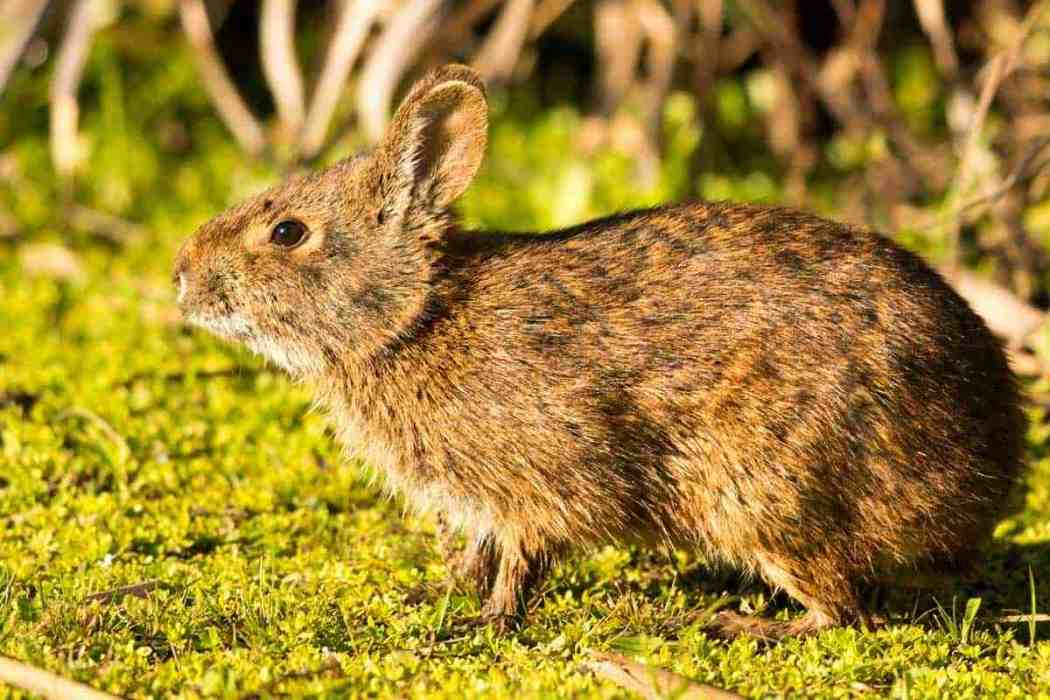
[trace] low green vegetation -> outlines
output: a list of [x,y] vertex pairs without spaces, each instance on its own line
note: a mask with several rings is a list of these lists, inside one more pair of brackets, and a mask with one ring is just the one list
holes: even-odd
[[[103,44],[88,72],[99,109],[86,113],[84,135],[92,163],[76,189],[82,206],[136,222],[132,227],[75,215],[61,206],[64,195],[50,173],[37,83],[16,83],[0,116],[0,138],[12,138],[0,154],[0,208],[9,213],[0,259],[0,653],[120,695],[246,698],[279,695],[330,697],[627,697],[626,692],[581,670],[590,650],[611,650],[747,696],[1050,697],[1050,627],[1022,616],[1050,610],[1050,431],[1041,408],[1032,406],[1031,461],[1023,510],[1001,525],[981,582],[936,596],[889,590],[877,602],[894,623],[877,631],[842,629],[769,647],[750,640],[716,641],[702,631],[704,619],[721,605],[786,617],[799,611],[761,585],[706,566],[695,554],[605,548],[558,567],[525,628],[504,639],[457,623],[479,611],[476,599],[444,588],[445,569],[431,546],[431,523],[403,519],[400,504],[381,497],[360,465],[343,460],[305,391],[259,360],[179,323],[169,269],[176,247],[201,221],[277,176],[265,166],[246,164],[200,101],[186,55],[124,77]],[[777,173],[759,168],[689,178],[689,159],[700,139],[687,96],[671,99],[667,114],[668,157],[655,187],[637,192],[629,159],[612,154],[585,157],[574,146],[580,116],[569,108],[536,112],[498,96],[489,163],[461,207],[470,225],[521,229],[566,224],[615,210],[689,195],[778,201]],[[727,85],[717,109],[746,128],[747,96]],[[834,177],[814,184],[815,206],[835,214]],[[936,246],[912,231],[913,245]]]

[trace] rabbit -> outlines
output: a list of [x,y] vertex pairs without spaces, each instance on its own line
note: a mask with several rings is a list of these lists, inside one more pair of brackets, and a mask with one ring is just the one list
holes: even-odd
[[520,623],[527,601],[554,562],[605,543],[684,548],[767,581],[806,608],[789,622],[725,612],[711,622],[711,633],[777,639],[870,620],[860,587],[892,576],[950,576],[973,570],[995,521],[1006,514],[1023,468],[1024,419],[1019,388],[1000,343],[966,303],[921,259],[878,234],[786,208],[698,201],[618,214],[563,230],[534,234],[463,230],[450,207],[475,177],[487,147],[487,91],[473,69],[452,65],[433,70],[411,87],[378,147],[321,171],[293,177],[207,222],[181,247],[174,267],[178,302],[188,322],[246,346],[313,387],[340,443],[380,473],[385,490],[403,497],[412,510],[437,517],[442,543],[467,542],[448,562],[453,575],[475,587],[483,602],[479,619],[503,632]]

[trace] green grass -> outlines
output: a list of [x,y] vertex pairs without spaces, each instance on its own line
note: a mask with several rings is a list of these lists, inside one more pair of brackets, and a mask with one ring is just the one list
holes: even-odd
[[[609,547],[559,566],[523,630],[501,640],[486,629],[465,631],[455,623],[478,612],[478,600],[443,588],[444,570],[431,545],[431,523],[403,519],[399,504],[381,498],[358,464],[344,463],[304,390],[250,356],[179,324],[168,272],[177,245],[202,220],[273,176],[263,167],[244,165],[222,133],[202,127],[197,147],[183,158],[154,156],[122,113],[115,117],[127,130],[101,129],[124,146],[80,185],[87,203],[143,222],[144,232],[121,244],[64,223],[39,130],[23,137],[6,154],[17,176],[0,187],[0,200],[16,219],[21,237],[0,242],[0,648],[3,654],[121,695],[211,697],[376,695],[386,697],[626,697],[625,691],[579,670],[589,650],[615,650],[707,683],[752,696],[1050,697],[1050,636],[1045,625],[995,624],[988,617],[1050,609],[1050,429],[1037,409],[1030,438],[1033,465],[1024,510],[1001,525],[983,581],[938,598],[890,591],[880,606],[898,622],[876,632],[845,628],[767,648],[751,640],[715,641],[702,632],[703,612],[721,605],[786,617],[800,612],[760,585],[708,568],[692,553],[663,554]],[[557,110],[519,124],[499,108],[489,164],[461,207],[471,224],[523,228],[550,226],[676,196],[703,194],[777,199],[775,179],[762,172],[684,180],[686,158],[695,143],[687,100],[676,100],[669,111],[670,157],[658,187],[638,194],[629,186],[630,163],[611,154],[588,160],[571,148],[577,117]],[[39,265],[41,242],[58,243],[77,257],[80,273],[65,277]],[[151,581],[147,597],[96,594]]]

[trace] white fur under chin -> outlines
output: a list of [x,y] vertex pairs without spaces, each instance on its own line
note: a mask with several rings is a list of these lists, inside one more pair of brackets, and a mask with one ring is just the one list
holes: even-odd
[[244,342],[252,334],[252,327],[248,320],[239,314],[234,313],[224,316],[206,316],[194,314],[187,318],[191,323],[225,339],[234,340]]
[[300,348],[290,346],[258,332],[247,318],[237,313],[232,313],[225,316],[210,317],[194,316],[189,319],[192,323],[209,331],[222,338],[241,342],[255,353],[265,358],[294,376],[299,377],[320,372],[323,368],[322,359],[315,354]]
[[245,341],[249,348],[254,352],[264,357],[293,375],[298,377],[320,373],[323,369],[323,364],[321,358],[301,348],[290,347],[266,336],[254,335]]

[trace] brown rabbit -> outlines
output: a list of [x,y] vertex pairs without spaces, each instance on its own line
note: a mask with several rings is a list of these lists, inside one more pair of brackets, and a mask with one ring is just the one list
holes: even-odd
[[900,574],[949,574],[968,568],[1006,504],[1022,468],[1023,421],[1018,389],[999,342],[957,294],[919,258],[874,233],[784,209],[725,203],[682,204],[623,214],[557,232],[534,235],[463,231],[448,208],[472,181],[485,151],[487,120],[485,90],[473,70],[450,65],[419,81],[396,113],[384,142],[373,152],[274,187],[205,224],[179,253],[176,269],[180,305],[189,321],[244,344],[314,386],[344,445],[383,474],[387,488],[468,538],[467,549],[450,566],[486,596],[482,618],[506,626],[555,557],[569,550],[612,541],[690,547],[758,575],[805,605],[809,612],[789,624],[730,615],[718,619],[721,631],[775,637],[864,620],[859,584]]

